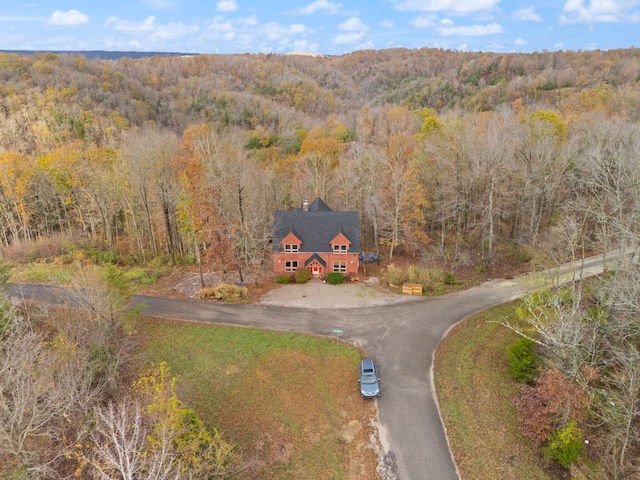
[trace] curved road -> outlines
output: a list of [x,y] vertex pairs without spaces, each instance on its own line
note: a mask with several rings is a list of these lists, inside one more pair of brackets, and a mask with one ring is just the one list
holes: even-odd
[[[515,299],[525,291],[549,282],[561,282],[561,274],[575,275],[575,268],[580,268],[584,276],[602,271],[602,261],[591,259],[593,272],[586,272],[584,262],[577,267],[506,281],[492,281],[477,287],[444,296],[368,308],[315,310],[261,305],[220,305],[197,301],[186,301],[144,296],[134,296],[134,303],[146,302],[145,314],[158,317],[257,327],[276,330],[334,336],[333,329],[343,330],[339,337],[363,348],[380,362],[383,394],[378,401],[380,437],[392,468],[384,479],[420,480],[426,478],[445,480],[458,478],[438,411],[431,373],[433,354],[438,343],[451,327],[468,316],[489,307]],[[10,295],[54,302],[64,290],[31,285],[10,286]]]

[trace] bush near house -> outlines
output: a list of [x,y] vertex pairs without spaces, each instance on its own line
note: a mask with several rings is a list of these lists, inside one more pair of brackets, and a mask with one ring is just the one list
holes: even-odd
[[341,272],[331,272],[326,275],[326,282],[333,285],[337,285],[342,283],[344,279],[344,274]]
[[243,301],[249,299],[249,291],[247,287],[221,283],[215,287],[203,288],[199,293],[199,298],[204,299],[211,299],[222,300],[228,302]]
[[295,279],[296,283],[304,283],[308,282],[311,278],[311,274],[309,269],[307,268],[299,268],[298,270],[297,268],[295,275]]

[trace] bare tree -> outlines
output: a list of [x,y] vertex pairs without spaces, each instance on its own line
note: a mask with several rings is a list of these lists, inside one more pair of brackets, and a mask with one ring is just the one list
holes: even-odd
[[158,443],[155,449],[149,442],[148,436],[152,431],[146,427],[141,408],[139,404],[125,400],[116,405],[110,403],[105,407],[96,409],[95,413],[96,425],[90,436],[93,446],[87,453],[85,458],[90,465],[97,478],[105,480],[111,480],[115,476],[123,480],[164,480],[180,478],[180,469],[168,438]]
[[91,372],[82,357],[78,356],[74,345],[61,339],[48,340],[41,334],[35,331],[29,321],[19,319],[14,314],[11,326],[5,330],[0,342],[0,472],[11,473],[11,468],[23,469],[33,478],[55,476],[60,470],[73,444],[82,437],[85,418],[95,398],[96,391],[92,384]]

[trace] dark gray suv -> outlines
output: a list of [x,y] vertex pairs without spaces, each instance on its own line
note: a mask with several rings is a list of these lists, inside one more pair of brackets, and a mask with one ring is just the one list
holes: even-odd
[[374,359],[367,359],[361,360],[359,374],[360,392],[362,398],[369,398],[380,397],[380,387],[379,383],[380,379],[378,376],[377,367]]

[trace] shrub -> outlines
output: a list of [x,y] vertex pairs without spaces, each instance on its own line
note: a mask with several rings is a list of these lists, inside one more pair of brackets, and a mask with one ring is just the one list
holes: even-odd
[[296,270],[295,277],[295,278],[296,283],[305,283],[309,281],[311,277],[311,274],[309,269],[303,267]]
[[341,272],[331,272],[326,275],[326,279],[327,283],[334,285],[340,284],[342,283],[344,278],[344,274]]
[[222,283],[214,287],[203,288],[199,293],[199,298],[204,299],[211,298],[228,302],[232,302],[240,300],[245,300],[248,298],[249,294],[247,287],[227,284]]
[[94,262],[99,265],[105,265],[109,264],[114,265],[118,264],[120,259],[118,254],[114,249],[103,250],[96,247],[90,247],[85,252],[86,257]]
[[508,247],[507,255],[515,261],[516,263],[523,264],[529,263],[533,257],[532,253],[525,247],[513,242],[511,242]]
[[535,345],[533,341],[527,338],[521,338],[510,346],[507,353],[507,359],[512,376],[517,380],[524,383],[532,383],[537,374],[538,364],[538,358],[535,349]]
[[276,278],[275,280],[277,284],[289,284],[291,280],[291,277],[287,275],[282,275],[280,276],[276,276]]
[[446,272],[448,273],[445,273],[444,283],[447,285],[455,285],[457,282],[454,273],[450,272]]
[[455,276],[436,269],[427,269],[413,264],[406,269],[402,269],[392,264],[387,267],[385,275],[388,283],[392,286],[399,286],[406,282],[411,283],[420,284],[423,288],[423,292],[437,293],[441,293],[445,291],[444,284],[455,284]]
[[385,273],[387,281],[390,285],[395,286],[399,286],[406,281],[406,273],[402,269],[398,267],[391,263],[387,268]]
[[584,454],[584,446],[582,433],[576,420],[572,420],[567,423],[565,427],[554,431],[549,436],[549,444],[544,450],[544,458],[557,460],[563,467],[568,468],[573,464],[577,464]]
[[127,280],[143,285],[150,285],[155,283],[158,278],[156,274],[152,271],[147,269],[141,268],[135,268],[137,269],[132,269],[125,272],[124,275]]
[[536,380],[535,386],[524,384],[515,400],[522,433],[529,438],[541,444],[548,440],[550,434],[565,422],[568,417],[581,421],[586,420],[588,412],[587,407],[589,398],[585,392],[575,383],[568,380],[558,370],[545,370]]

